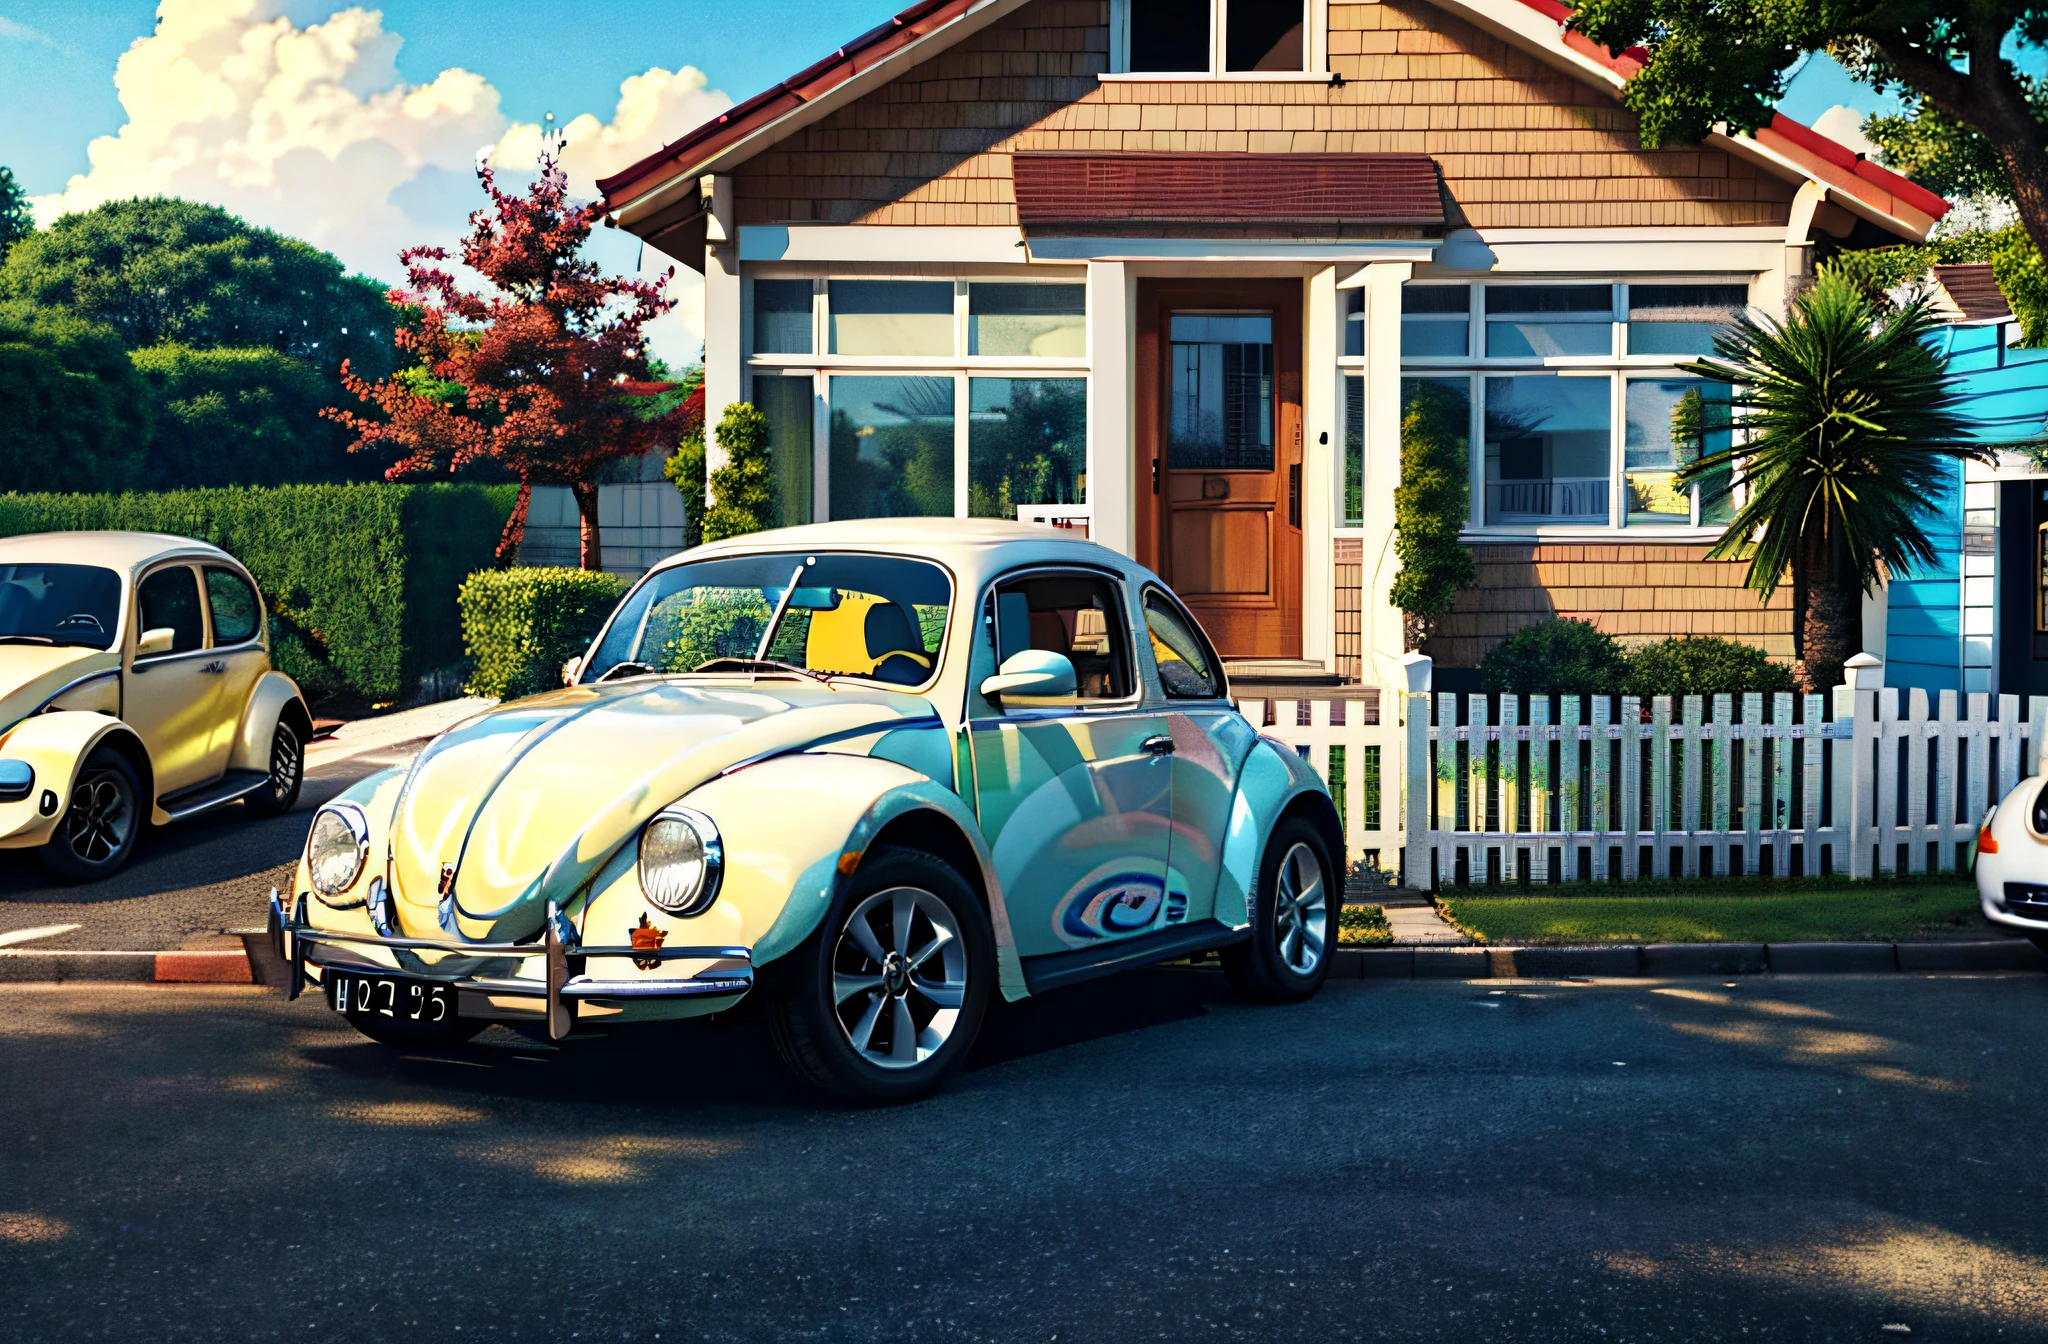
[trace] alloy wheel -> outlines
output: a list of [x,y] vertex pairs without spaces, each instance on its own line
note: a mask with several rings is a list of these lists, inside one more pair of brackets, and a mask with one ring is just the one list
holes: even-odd
[[834,1012],[850,1044],[869,1064],[892,1069],[912,1068],[938,1052],[955,1031],[966,997],[968,956],[954,916],[936,895],[919,887],[899,886],[872,893],[856,906],[839,932],[831,962]]
[[69,847],[79,859],[92,864],[104,863],[119,853],[127,842],[133,826],[134,809],[125,780],[112,770],[101,770],[88,775],[74,787],[70,809],[66,819],[66,834]]
[[1312,846],[1296,841],[1283,857],[1276,878],[1276,945],[1283,961],[1296,975],[1312,974],[1323,958],[1329,927],[1329,905],[1323,865]]

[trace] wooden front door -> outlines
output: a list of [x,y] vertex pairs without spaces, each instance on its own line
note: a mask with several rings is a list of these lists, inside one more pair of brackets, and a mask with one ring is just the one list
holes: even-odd
[[1302,460],[1301,285],[1299,281],[1188,282],[1140,281],[1137,406],[1140,490],[1139,557],[1159,571],[1193,610],[1225,658],[1298,658],[1301,650],[1301,464]]

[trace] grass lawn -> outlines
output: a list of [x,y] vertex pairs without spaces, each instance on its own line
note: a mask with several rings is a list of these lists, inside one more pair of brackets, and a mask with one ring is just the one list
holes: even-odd
[[1349,905],[1340,910],[1338,942],[1341,946],[1390,946],[1394,937],[1380,905]]
[[1451,920],[1480,942],[1515,944],[1846,941],[1995,937],[2001,933],[1982,918],[1974,885],[1954,879],[1863,883],[1751,879],[1747,881],[1639,882],[1623,888],[1583,887],[1502,895],[1467,895],[1469,889],[1439,893],[1440,905]]

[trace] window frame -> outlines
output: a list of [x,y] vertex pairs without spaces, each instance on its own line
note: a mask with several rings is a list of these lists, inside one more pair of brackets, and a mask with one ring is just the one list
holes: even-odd
[[[1076,379],[1083,384],[1084,434],[1093,416],[1092,336],[1085,277],[1069,274],[1046,276],[993,273],[943,277],[878,271],[870,273],[823,272],[803,277],[776,274],[744,277],[741,329],[747,346],[742,369],[743,397],[753,399],[753,380],[765,377],[809,378],[812,387],[811,474],[812,522],[830,521],[831,381],[834,377],[946,377],[953,381],[954,471],[953,518],[969,518],[972,465],[969,440],[971,429],[971,379]],[[839,355],[829,353],[830,315],[829,287],[832,281],[930,281],[941,279],[954,284],[954,352],[951,356]],[[1066,285],[1082,290],[1082,353],[1068,356],[968,355],[971,286],[977,283]],[[812,354],[761,354],[753,351],[753,283],[760,279],[808,279],[812,285]],[[1094,532],[1093,498],[1081,503],[1037,505],[1047,519],[1080,519]],[[1092,495],[1097,449],[1091,435],[1084,454],[1082,494]]]
[[1206,70],[1178,72],[1131,71],[1129,63],[1130,39],[1130,0],[1110,0],[1110,69],[1097,77],[1104,81],[1159,82],[1220,81],[1330,83],[1328,43],[1328,0],[1303,0],[1303,68],[1298,71],[1229,71],[1223,68],[1226,62],[1228,0],[1205,0],[1210,12],[1209,64]]
[[[200,565],[201,590],[206,612],[205,619],[209,649],[240,651],[262,645],[267,627],[267,615],[258,589],[251,578],[237,569],[217,562],[207,562]],[[254,603],[256,618],[253,634],[231,644],[221,644],[219,636],[219,624],[215,616],[213,595],[207,580],[214,571],[229,575],[245,587]]]
[[1131,626],[1130,590],[1126,576],[1113,568],[1071,563],[1030,562],[999,573],[986,582],[974,609],[976,621],[991,621],[989,646],[994,668],[999,672],[1001,643],[996,595],[1001,587],[1035,578],[1082,578],[1109,583],[1121,621],[1111,637],[1122,638],[1126,665],[1132,682],[1129,694],[1114,699],[1080,700],[1071,705],[1005,707],[993,715],[973,713],[972,701],[989,704],[972,673],[972,656],[969,660],[970,685],[965,688],[971,705],[966,717],[971,727],[985,727],[1000,723],[1129,713],[1145,708],[1148,690],[1139,668],[1134,632]]
[[143,587],[152,579],[170,570],[181,568],[189,573],[193,582],[201,621],[201,641],[198,647],[130,658],[130,668],[138,670],[178,660],[213,654],[213,630],[210,606],[205,591],[200,561],[188,556],[154,564],[135,580],[132,601],[132,613],[135,640],[139,641],[149,628],[143,617],[141,609]]
[[[1467,378],[1470,386],[1471,419],[1469,428],[1471,507],[1463,532],[1474,542],[1505,538],[1568,539],[1609,538],[1624,534],[1637,538],[1695,542],[1720,536],[1722,525],[1701,522],[1700,486],[1692,487],[1689,522],[1628,525],[1625,504],[1626,473],[1627,391],[1631,380],[1688,377],[1678,366],[1700,356],[1683,354],[1633,355],[1628,353],[1629,285],[1740,285],[1753,290],[1753,275],[1720,271],[1693,274],[1658,272],[1619,278],[1552,273],[1411,280],[1410,286],[1469,286],[1466,355],[1399,355],[1399,378]],[[1606,524],[1485,522],[1484,378],[1538,373],[1609,379],[1609,520]],[[1613,289],[1608,354],[1492,357],[1485,356],[1486,291],[1492,288],[1586,285],[1608,283]],[[1349,429],[1345,379],[1367,376],[1368,353],[1338,356],[1334,439],[1340,448]],[[1337,535],[1362,536],[1362,530],[1344,520],[1340,487],[1332,512]],[[1742,487],[1738,475],[1735,505],[1742,503]],[[1342,319],[1349,321],[1349,309],[1340,303]]]

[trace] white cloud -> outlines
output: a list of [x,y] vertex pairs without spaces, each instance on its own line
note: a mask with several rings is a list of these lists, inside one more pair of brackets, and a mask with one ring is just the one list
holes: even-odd
[[[118,63],[114,82],[128,119],[117,134],[95,139],[89,147],[90,171],[72,177],[63,192],[33,200],[41,223],[112,200],[160,194],[216,203],[252,221],[332,250],[349,266],[389,282],[403,278],[396,254],[407,245],[454,243],[482,198],[473,177],[477,155],[485,150],[510,173],[533,161],[539,128],[507,121],[496,88],[480,74],[454,67],[417,86],[401,80],[394,64],[403,38],[384,29],[380,12],[346,8],[301,29],[280,13],[278,0],[161,0],[155,33],[134,42]],[[594,196],[594,177],[615,171],[731,105],[693,66],[654,68],[625,80],[610,121],[583,112],[568,123],[572,191]],[[681,302],[652,344],[673,362],[693,358],[699,341],[701,296],[694,272],[682,269],[671,291]],[[599,258],[615,265],[622,248],[607,239]],[[648,257],[650,273],[667,267],[657,253]]]
[[1865,137],[1861,129],[1866,113],[1847,105],[1835,104],[1822,113],[1813,123],[1813,129],[1854,152],[1875,158],[1879,147]]

